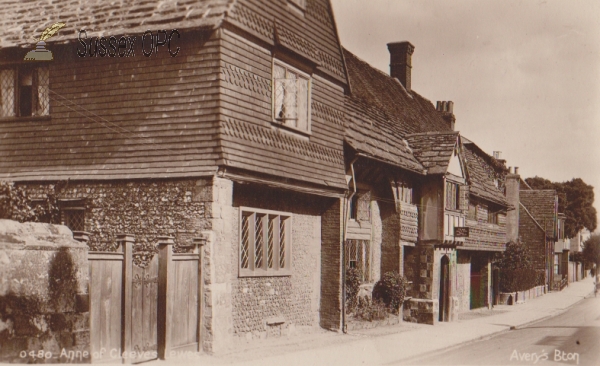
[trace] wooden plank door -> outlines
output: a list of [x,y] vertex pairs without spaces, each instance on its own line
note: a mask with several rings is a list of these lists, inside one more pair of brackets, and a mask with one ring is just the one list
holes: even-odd
[[134,263],[132,267],[132,278],[131,319],[131,345],[133,354],[130,360],[133,363],[143,362],[157,358],[157,309],[158,287],[158,255],[154,255],[152,259],[145,265],[140,266]]
[[122,283],[123,253],[108,253],[90,252],[88,256],[90,280],[89,284],[90,304],[90,347],[92,359],[92,363],[99,363],[106,362],[113,363],[121,361],[121,329]]

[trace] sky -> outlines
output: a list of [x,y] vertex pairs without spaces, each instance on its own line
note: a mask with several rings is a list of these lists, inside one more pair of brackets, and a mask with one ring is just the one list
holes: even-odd
[[600,17],[600,1],[594,0],[531,0],[525,1],[493,0],[331,0],[342,46],[381,71],[389,73],[389,54],[386,43],[409,40],[415,47],[412,62],[412,89],[433,102],[448,100],[454,101],[455,128],[491,155],[493,151],[500,151],[508,166],[517,166],[522,178],[537,176],[560,182],[578,177],[594,187],[595,207],[600,217]]

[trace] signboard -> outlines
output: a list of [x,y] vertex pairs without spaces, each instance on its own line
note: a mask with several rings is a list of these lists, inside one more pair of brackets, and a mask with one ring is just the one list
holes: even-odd
[[460,238],[464,238],[469,237],[469,227],[454,227],[454,237]]

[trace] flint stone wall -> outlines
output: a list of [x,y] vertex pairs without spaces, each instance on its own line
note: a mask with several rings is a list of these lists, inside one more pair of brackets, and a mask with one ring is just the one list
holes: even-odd
[[74,240],[71,232],[66,226],[35,223],[20,223],[9,220],[0,220],[0,362],[23,363],[90,363],[90,338],[88,289],[89,275],[87,255],[87,246]]

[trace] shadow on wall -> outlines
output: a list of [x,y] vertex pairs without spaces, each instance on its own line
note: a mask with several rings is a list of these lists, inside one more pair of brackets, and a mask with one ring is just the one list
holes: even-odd
[[[54,357],[51,362],[86,362],[86,359],[76,360],[69,358],[75,353],[70,351],[89,352],[89,342],[81,337],[89,339],[89,327],[86,306],[77,294],[78,283],[77,278],[77,268],[68,249],[62,246],[49,258],[47,290],[36,288],[36,292],[41,295],[15,292],[11,290],[7,294],[0,296],[0,362],[36,363],[41,362],[40,358]],[[31,255],[39,255],[39,251],[31,251]],[[22,268],[28,272],[37,268]],[[10,279],[20,281],[17,277]]]

